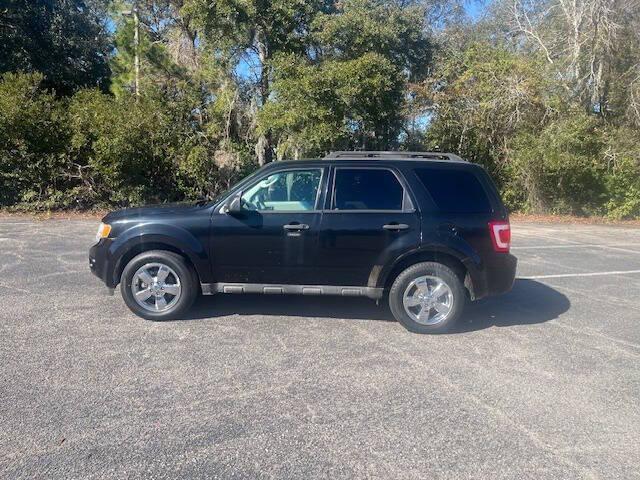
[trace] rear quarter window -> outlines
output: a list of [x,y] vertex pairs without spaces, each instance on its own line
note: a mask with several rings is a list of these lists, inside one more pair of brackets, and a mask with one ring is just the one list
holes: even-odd
[[492,208],[487,193],[477,177],[471,172],[465,170],[446,168],[421,167],[415,169],[415,174],[431,196],[439,209],[445,212],[456,213],[492,213]]

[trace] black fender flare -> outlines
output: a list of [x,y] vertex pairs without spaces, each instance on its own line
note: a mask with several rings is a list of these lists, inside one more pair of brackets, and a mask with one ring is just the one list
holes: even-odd
[[[123,261],[128,259],[130,252],[134,251],[138,253],[151,249],[160,249],[165,246],[170,250],[183,254],[194,267],[199,278],[209,278],[211,269],[207,249],[198,239],[185,229],[173,225],[163,224],[141,224],[124,231],[111,243],[109,250],[110,264],[112,268],[110,275],[116,285],[119,281],[119,274],[125,266]],[[151,248],[145,248],[146,244]]]
[[459,261],[470,275],[472,282],[476,282],[480,280],[480,274],[482,267],[482,261],[478,254],[471,249],[466,243],[461,241],[456,246],[457,248],[435,243],[431,244],[425,244],[404,253],[389,264],[383,266],[376,278],[370,277],[370,286],[374,286],[378,288],[384,288],[389,280],[389,276],[401,265],[405,263],[413,257],[418,258],[428,256],[433,256],[436,261],[438,254],[449,256],[454,258]]

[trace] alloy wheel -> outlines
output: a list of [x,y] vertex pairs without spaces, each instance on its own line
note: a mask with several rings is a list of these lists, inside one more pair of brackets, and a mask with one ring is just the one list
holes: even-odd
[[406,312],[413,320],[422,325],[436,325],[446,320],[451,312],[453,305],[454,298],[453,293],[449,285],[440,278],[435,276],[420,276],[411,281],[405,290],[403,297],[403,305]]
[[139,268],[133,276],[131,284],[131,291],[136,302],[146,310],[153,312],[162,312],[170,309],[177,303],[182,293],[182,290],[179,277],[172,268],[165,264],[157,262],[152,263],[148,263]]

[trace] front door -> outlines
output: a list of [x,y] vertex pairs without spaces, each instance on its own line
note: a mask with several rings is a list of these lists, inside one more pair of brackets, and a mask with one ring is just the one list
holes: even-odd
[[242,197],[243,211],[232,214],[217,212],[212,216],[211,243],[211,256],[215,282],[232,283],[285,284],[310,284],[313,277],[320,223],[322,215],[318,207],[324,168],[297,168],[278,171],[266,174],[244,190]]
[[320,282],[331,285],[374,286],[382,267],[402,254],[417,247],[420,240],[420,220],[399,174],[388,168],[372,167],[341,167],[335,167],[332,194],[320,228],[319,255],[323,265],[319,270]]

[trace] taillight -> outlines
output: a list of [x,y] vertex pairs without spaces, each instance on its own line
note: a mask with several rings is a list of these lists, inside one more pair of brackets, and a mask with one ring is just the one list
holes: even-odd
[[509,252],[511,239],[511,231],[509,221],[495,221],[493,222],[489,222],[489,226],[490,234],[494,249],[496,252],[507,253]]

